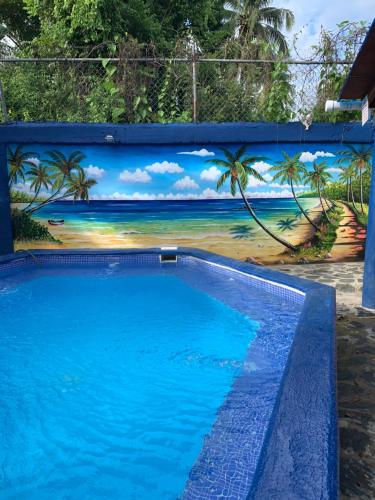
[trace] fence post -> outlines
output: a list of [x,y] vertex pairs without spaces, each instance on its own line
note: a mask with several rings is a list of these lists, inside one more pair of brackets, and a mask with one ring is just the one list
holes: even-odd
[[8,122],[8,116],[5,99],[3,89],[1,79],[0,82],[0,103],[3,120],[4,122]]
[[197,92],[196,71],[196,57],[194,49],[193,48],[192,61],[192,90],[193,98],[192,102],[193,110],[192,108],[193,114],[193,122],[196,123],[197,121]]

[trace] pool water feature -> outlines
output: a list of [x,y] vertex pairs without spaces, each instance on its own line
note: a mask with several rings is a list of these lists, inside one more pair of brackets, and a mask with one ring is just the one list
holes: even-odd
[[0,267],[0,368],[1,496],[5,498],[87,498],[192,499],[225,498],[246,499],[254,482],[296,330],[304,305],[304,293],[283,285],[279,287],[260,277],[253,277],[218,264],[229,260],[213,256],[211,262],[187,255],[178,255],[177,263],[160,263],[160,254],[90,255],[71,254],[55,255],[41,252],[35,259],[19,257]]

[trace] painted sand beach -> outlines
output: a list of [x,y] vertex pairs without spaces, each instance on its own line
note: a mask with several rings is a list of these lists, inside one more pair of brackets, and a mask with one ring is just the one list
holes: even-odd
[[[62,202],[49,205],[39,211],[35,219],[47,227],[49,231],[59,243],[43,241],[30,241],[30,248],[134,248],[157,247],[168,245],[195,247],[243,260],[252,257],[263,262],[278,262],[286,249],[270,237],[250,218],[241,199],[225,199],[225,200],[151,201],[118,201]],[[312,234],[311,226],[302,218],[293,199],[287,198],[261,199],[253,201],[254,208],[259,217],[274,231],[286,236],[296,245],[309,240]],[[315,218],[319,218],[321,213],[319,199],[302,199],[303,206]],[[293,221],[289,229],[282,230],[278,225],[281,221],[288,219]],[[64,225],[52,226],[47,223],[51,220],[64,220]],[[21,243],[17,248],[25,248],[25,244]]]

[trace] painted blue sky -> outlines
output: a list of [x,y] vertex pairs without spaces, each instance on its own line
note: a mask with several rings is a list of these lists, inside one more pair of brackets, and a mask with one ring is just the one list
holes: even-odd
[[[58,149],[66,155],[77,149],[86,154],[82,164],[88,176],[97,180],[97,185],[91,189],[91,199],[121,200],[142,199],[146,200],[167,199],[230,198],[229,185],[224,185],[220,191],[216,192],[216,183],[221,170],[205,161],[210,159],[223,158],[223,154],[218,146],[204,145],[174,146],[133,146],[111,145],[69,146],[33,145],[25,146],[24,150],[34,152],[42,161],[48,157],[45,152],[52,149]],[[250,197],[291,197],[290,189],[272,180],[272,175],[269,171],[270,166],[282,159],[282,150],[291,155],[298,153],[309,169],[313,160],[326,161],[334,181],[340,171],[335,164],[337,152],[345,146],[338,144],[257,144],[248,146],[247,153],[252,156],[266,157],[268,160],[258,161],[253,165],[267,182],[250,179],[247,191]],[[225,146],[233,152],[241,145]],[[302,191],[305,187],[299,184],[296,191]],[[16,186],[26,191],[28,186]]]

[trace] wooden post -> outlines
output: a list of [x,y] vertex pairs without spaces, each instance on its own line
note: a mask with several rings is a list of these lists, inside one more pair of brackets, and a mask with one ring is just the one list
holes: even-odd
[[0,79],[0,103],[2,115],[3,122],[8,122],[8,115],[5,100],[2,84]]
[[193,114],[193,122],[196,123],[197,121],[197,91],[196,70],[196,57],[194,49],[193,48],[192,67],[192,93],[193,101],[192,99],[193,110],[192,108]]

